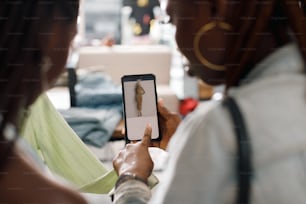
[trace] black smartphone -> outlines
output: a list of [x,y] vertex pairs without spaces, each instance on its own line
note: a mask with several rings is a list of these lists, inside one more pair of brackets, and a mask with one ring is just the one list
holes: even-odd
[[141,75],[126,75],[121,78],[123,98],[124,114],[126,140],[126,142],[141,140],[144,134],[145,128],[147,124],[151,124],[152,128],[152,133],[151,140],[161,140],[160,128],[157,109],[157,103],[156,82],[154,74],[143,74]]

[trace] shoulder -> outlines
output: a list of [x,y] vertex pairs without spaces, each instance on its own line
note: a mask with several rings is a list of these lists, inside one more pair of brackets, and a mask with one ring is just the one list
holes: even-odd
[[166,192],[164,196],[167,201],[175,199],[182,203],[196,203],[199,199],[205,203],[209,203],[217,197],[216,192],[220,192],[221,185],[224,185],[226,179],[230,177],[232,162],[234,158],[235,142],[232,130],[231,122],[227,111],[223,106],[221,102],[212,101],[203,103],[191,114],[185,118],[175,134],[169,145],[169,160],[166,167],[164,175],[167,179],[159,190]]
[[185,118],[182,123],[179,127],[169,145],[169,150],[174,149],[178,152],[177,148],[182,150],[186,145],[195,147],[199,146],[207,146],[207,144],[217,143],[230,152],[234,152],[235,147],[233,131],[232,130],[232,122],[229,116],[228,110],[223,106],[222,101],[209,101],[203,102],[197,107],[197,109]]

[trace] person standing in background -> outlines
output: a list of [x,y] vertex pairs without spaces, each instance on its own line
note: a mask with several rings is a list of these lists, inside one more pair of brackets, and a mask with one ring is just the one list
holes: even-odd
[[141,36],[148,35],[150,32],[151,21],[155,18],[153,10],[155,7],[159,7],[159,1],[157,0],[125,0],[124,2],[124,6],[130,6],[132,9],[132,14],[131,12],[130,18],[131,18],[135,19],[135,23],[133,27],[133,32],[135,36]]

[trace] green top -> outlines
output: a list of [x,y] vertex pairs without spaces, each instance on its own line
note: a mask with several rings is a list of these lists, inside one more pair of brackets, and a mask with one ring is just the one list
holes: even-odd
[[75,133],[66,122],[51,103],[46,95],[43,95],[31,106],[29,115],[26,120],[21,134],[22,134],[25,139],[36,151],[51,171],[64,178],[72,183],[83,192],[91,193],[104,194],[109,193],[114,186],[117,179],[116,173],[112,170],[107,170],[104,166],[98,159],[87,147]]

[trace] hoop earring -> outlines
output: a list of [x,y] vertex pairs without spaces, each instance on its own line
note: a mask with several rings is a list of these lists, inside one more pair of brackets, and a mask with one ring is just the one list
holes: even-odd
[[197,32],[195,37],[194,40],[194,51],[196,56],[201,63],[208,68],[212,70],[218,71],[222,71],[226,70],[226,67],[223,65],[218,65],[211,62],[206,59],[202,54],[199,47],[200,43],[200,39],[204,33],[205,33],[213,29],[218,26],[220,28],[224,30],[228,31],[232,30],[232,26],[225,22],[214,21],[210,22],[201,27],[201,29]]

